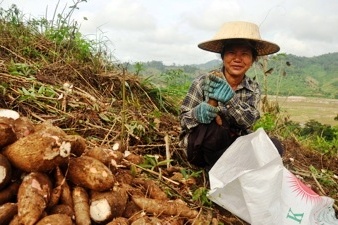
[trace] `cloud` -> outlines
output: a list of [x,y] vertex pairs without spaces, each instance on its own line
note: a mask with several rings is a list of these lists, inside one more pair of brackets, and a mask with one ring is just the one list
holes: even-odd
[[105,30],[122,31],[134,32],[137,31],[145,31],[153,29],[157,26],[156,25],[154,18],[146,8],[137,1],[127,0],[115,0],[113,1],[97,0],[94,8],[92,5],[88,5],[84,4],[80,9],[76,17],[88,17],[88,22],[82,26],[84,30],[89,30],[99,26],[104,26]]
[[238,1],[234,0],[227,0],[229,1],[219,0],[208,1],[202,0],[204,1],[198,1],[198,3],[194,6],[194,10],[189,11],[185,16],[189,25],[196,29],[214,32],[218,29],[223,22],[235,19],[239,14],[240,16],[241,9],[238,3]]
[[[212,38],[223,22],[234,20],[242,20],[256,23],[260,28],[262,38],[277,43],[281,48],[281,52],[301,56],[314,56],[331,52],[338,52],[338,45],[337,40],[338,32],[336,28],[338,19],[338,0],[326,0],[324,4],[323,0],[254,0],[187,0],[183,1],[163,0],[89,0],[79,4],[79,9],[74,11],[73,17],[81,24],[81,32],[89,38],[109,44],[110,50],[122,61],[162,61],[167,64],[187,64],[202,63],[217,58],[216,54],[207,52],[198,48],[197,44]],[[37,17],[44,16],[47,10],[45,6],[41,7],[41,0],[3,0],[2,6],[9,5],[14,1],[24,13]],[[44,4],[48,5],[48,15],[53,15],[58,0],[50,0]],[[59,11],[73,4],[73,0],[60,0]],[[89,20],[84,20],[85,16]]]

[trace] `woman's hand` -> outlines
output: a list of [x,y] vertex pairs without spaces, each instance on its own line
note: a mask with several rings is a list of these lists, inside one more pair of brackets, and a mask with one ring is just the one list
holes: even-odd
[[223,79],[214,75],[210,75],[205,81],[204,86],[205,87],[203,87],[206,94],[208,95],[209,99],[212,99],[225,103],[231,99],[233,97],[234,93],[232,89],[225,79]]
[[195,119],[200,123],[207,124],[209,123],[216,117],[219,110],[217,107],[212,106],[205,102],[201,102],[200,104],[195,107],[192,111],[192,114]]

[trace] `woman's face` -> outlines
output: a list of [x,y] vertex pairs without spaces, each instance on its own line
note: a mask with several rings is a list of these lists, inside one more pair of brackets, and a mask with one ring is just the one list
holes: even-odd
[[253,57],[252,50],[249,46],[243,45],[230,45],[224,52],[223,62],[225,69],[225,73],[226,77],[229,76],[234,77],[232,78],[239,77],[243,77],[249,68],[250,68],[253,63]]

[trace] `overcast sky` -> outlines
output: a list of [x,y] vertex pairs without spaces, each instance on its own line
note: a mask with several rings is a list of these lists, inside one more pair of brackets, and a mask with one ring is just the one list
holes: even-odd
[[[200,63],[219,58],[216,54],[202,50],[197,47],[198,43],[211,39],[219,28],[224,22],[238,20],[256,23],[260,28],[262,38],[277,43],[281,48],[280,53],[284,53],[310,57],[332,52],[338,52],[338,0],[207,0],[89,0],[80,3],[72,18],[81,25],[81,33],[90,39],[110,41],[111,45],[109,49],[116,58],[123,62],[132,62],[157,60],[169,65],[174,63],[179,65]],[[56,8],[57,0],[0,0],[2,8],[7,9],[13,2],[28,17],[38,18],[45,17],[46,12],[50,19]],[[73,0],[60,0],[58,13],[64,8],[73,5]],[[83,20],[84,16],[89,20]]]

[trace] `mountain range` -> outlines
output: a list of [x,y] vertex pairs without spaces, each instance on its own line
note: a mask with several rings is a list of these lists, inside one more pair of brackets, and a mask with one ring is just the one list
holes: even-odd
[[[247,75],[256,79],[267,92],[267,94],[283,96],[297,96],[316,97],[338,99],[338,52],[312,57],[302,57],[290,54],[279,54],[271,56],[267,58],[258,60],[247,73]],[[175,65],[167,66],[159,61],[152,61],[143,63],[142,75],[149,76],[162,76],[170,71],[177,71],[185,75],[185,79],[191,80],[200,73],[206,72],[221,66],[221,60],[213,60],[202,64],[184,65]],[[131,70],[135,69],[135,65],[130,65]]]

